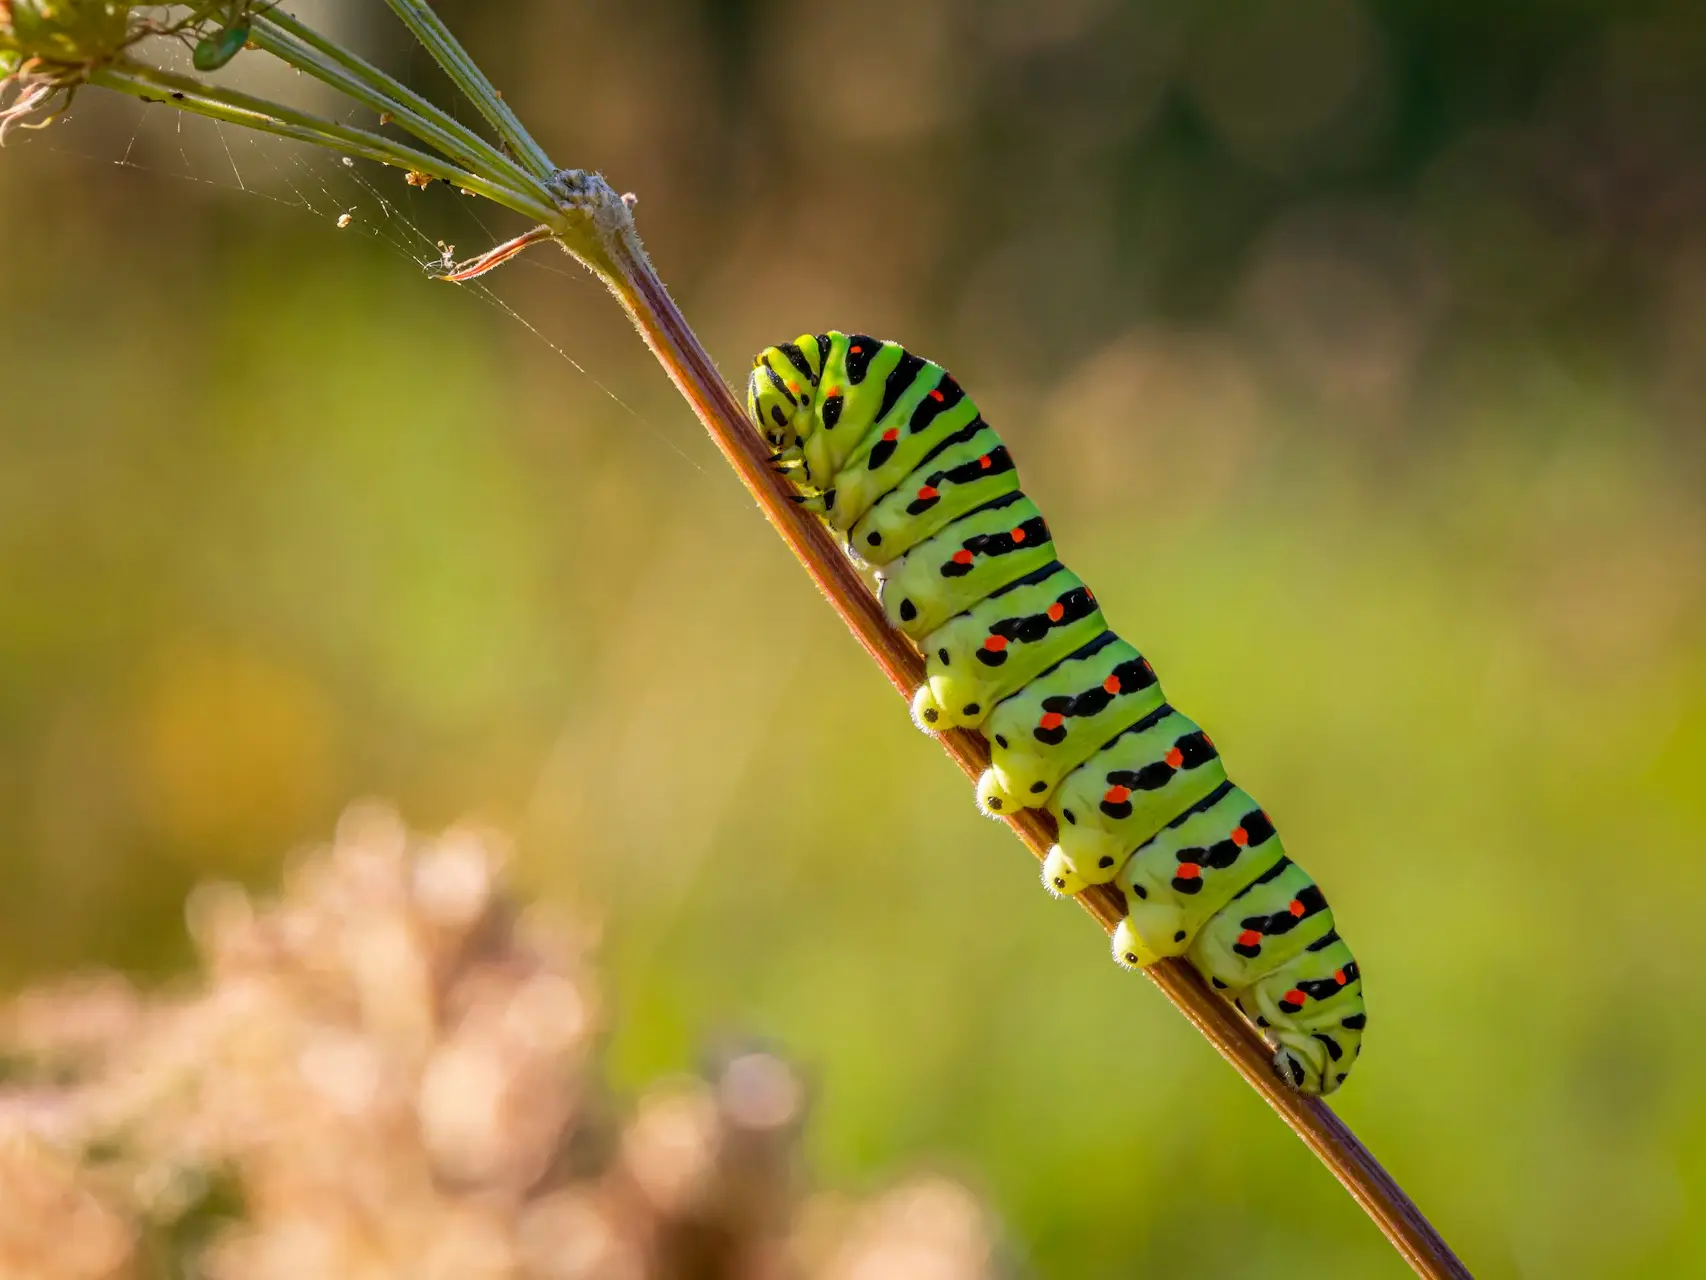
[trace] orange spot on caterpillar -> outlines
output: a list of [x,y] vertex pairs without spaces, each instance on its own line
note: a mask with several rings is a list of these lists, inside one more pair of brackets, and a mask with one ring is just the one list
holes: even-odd
[[973,553],[968,550],[962,549],[954,553],[952,557],[953,562],[962,565],[968,565],[972,563],[974,559]]
[[1341,986],[1346,985],[1347,977],[1343,969],[1336,969],[1333,975],[1336,984]]
[[1016,545],[1022,543],[1026,540],[1026,532],[1022,526],[1011,529],[1010,536]]
[[860,354],[863,350],[862,346],[858,345],[854,345],[850,347],[850,354]]
[[1131,793],[1129,788],[1122,785],[1116,785],[1109,788],[1104,797],[1105,803],[1118,804],[1125,802],[1129,797]]
[[1195,863],[1182,863],[1177,869],[1175,873],[1176,878],[1188,880],[1198,879],[1201,875],[1201,867]]
[[1237,937],[1237,944],[1246,947],[1252,947],[1258,945],[1261,935],[1255,931],[1246,929]]
[[797,383],[793,382],[788,382],[786,386],[790,393],[797,397],[800,395],[800,389]]
[[1121,686],[1119,678],[1116,674],[1110,674],[1102,684],[1103,690],[1111,695],[1119,694]]
[[979,460],[980,469],[988,470],[992,465],[991,458],[987,454],[980,457]]
[[892,442],[898,439],[898,428],[888,428],[883,434],[881,439],[886,442]]
[[1177,769],[1182,765],[1183,759],[1183,753],[1179,748],[1175,747],[1167,752],[1164,758],[1165,762],[1172,768]]
[[1289,913],[1295,917],[1302,917],[1305,913],[1306,909],[1303,903],[1299,900],[1293,899],[1288,907]]
[[929,394],[932,399],[940,402],[945,399],[944,393],[938,389],[933,389]]
[[939,492],[934,486],[928,485],[924,485],[917,491],[917,498],[920,500],[933,500],[939,496]]
[[1204,744],[1211,747],[1213,746],[1212,739],[1205,733],[1202,735]]
[[1294,989],[1285,993],[1280,1002],[1283,1005],[1290,1005],[1300,1010],[1307,1001],[1307,995],[1300,990]]
[[1247,845],[1249,838],[1248,833],[1244,827],[1240,826],[1231,831],[1231,838],[1235,844],[1242,847]]
[[1049,712],[1042,717],[1038,726],[1045,730],[1051,730],[1060,726],[1064,720],[1064,716],[1055,712]]
[[830,386],[825,389],[825,397],[835,397],[841,394],[839,386]]
[[1048,618],[1052,621],[1058,622],[1064,615],[1065,610],[1062,604],[1057,602],[1049,606],[1046,612]]
[[983,644],[984,649],[991,652],[1001,652],[1008,646],[1007,638],[997,635],[987,637]]

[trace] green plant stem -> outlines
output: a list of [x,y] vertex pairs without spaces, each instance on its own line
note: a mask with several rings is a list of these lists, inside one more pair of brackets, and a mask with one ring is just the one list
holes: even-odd
[[484,197],[542,223],[560,225],[560,213],[541,196],[514,189],[431,154],[401,144],[377,134],[340,124],[226,88],[206,85],[194,79],[120,59],[91,73],[89,83],[150,101],[160,101],[189,112],[428,175]]
[[420,0],[387,0],[389,6],[474,106],[482,113],[523,168],[541,182],[550,179],[555,171],[550,159],[525,128],[491,83],[429,5]]
[[500,181],[518,191],[536,191],[545,199],[540,183],[499,150],[433,104],[379,69],[275,7],[253,21],[252,38],[261,49],[304,71],[379,113],[389,113],[401,128],[434,147],[466,169]]
[[[602,258],[615,268],[600,271],[648,345],[759,506],[822,593],[904,699],[909,699],[925,677],[923,659],[909,639],[889,626],[879,603],[820,521],[793,503],[787,484],[770,466],[767,449],[645,256],[625,211],[611,206],[603,218],[589,219],[605,230]],[[1412,1201],[1323,1100],[1298,1093],[1279,1080],[1272,1067],[1272,1049],[1229,1002],[1219,997],[1187,962],[1169,958],[1143,971],[1326,1165],[1419,1276],[1432,1280],[1471,1280],[1469,1272]],[[988,743],[977,733],[958,729],[939,738],[954,761],[974,783],[990,763]],[[1035,857],[1042,859],[1056,838],[1051,819],[1041,811],[1029,810],[1005,820]],[[1125,913],[1107,886],[1098,886],[1076,900],[1110,934]],[[593,180],[587,198],[621,203],[600,180]]]

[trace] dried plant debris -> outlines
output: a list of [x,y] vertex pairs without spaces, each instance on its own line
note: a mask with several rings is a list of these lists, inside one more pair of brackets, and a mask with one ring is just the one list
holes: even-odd
[[201,973],[181,992],[149,995],[116,976],[80,977],[22,993],[0,1011],[0,1275],[59,1280],[136,1280],[157,1275],[262,1280],[334,1275],[352,1280],[611,1280],[692,1277],[972,1280],[992,1273],[993,1227],[980,1203],[959,1185],[939,1178],[908,1183],[866,1204],[803,1193],[798,1147],[806,1094],[794,1070],[767,1051],[726,1053],[703,1077],[653,1088],[625,1121],[599,1084],[600,1005],[589,928],[515,903],[502,887],[503,852],[494,838],[466,830],[417,839],[389,809],[364,805],[347,813],[331,846],[296,860],[277,901],[259,902],[233,885],[206,885],[188,903]]

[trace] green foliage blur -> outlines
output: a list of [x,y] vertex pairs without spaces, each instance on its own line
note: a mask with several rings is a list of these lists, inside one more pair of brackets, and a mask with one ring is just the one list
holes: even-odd
[[[1706,867],[1706,10],[1695,0],[1244,0],[887,0],[842,7],[680,0],[466,0],[443,11],[560,164],[598,168],[629,191],[655,262],[733,380],[761,345],[831,325],[891,336],[950,366],[1008,440],[1063,549],[1323,884],[1366,971],[1371,1030],[1338,1108],[1483,1278],[1706,1274],[1706,982],[1699,927]],[[424,278],[440,237],[471,253],[520,228],[460,197],[88,92],[63,124],[0,155],[0,982],[101,962],[169,975],[186,955],[178,904],[191,882],[217,874],[264,884],[355,795],[389,796],[422,828],[477,814],[516,832],[532,888],[602,912],[619,1009],[612,1062],[626,1088],[689,1064],[720,1035],[757,1033],[806,1067],[816,1091],[812,1160],[824,1182],[856,1188],[919,1165],[965,1177],[1001,1214],[1019,1271],[1049,1277],[1400,1277],[1405,1268],[1319,1165],[1143,980],[1117,971],[1083,913],[1045,898],[1028,855],[994,823],[811,589],[601,290],[565,259],[541,255],[488,281],[506,310]],[[442,90],[378,4],[301,7],[416,84]]]

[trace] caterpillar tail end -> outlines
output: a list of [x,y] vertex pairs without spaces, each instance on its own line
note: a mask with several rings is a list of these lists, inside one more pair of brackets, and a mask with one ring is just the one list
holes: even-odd
[[1322,1046],[1308,1037],[1282,1031],[1276,1034],[1269,1031],[1270,1042],[1278,1041],[1273,1062],[1274,1072],[1282,1081],[1301,1093],[1314,1096],[1325,1096],[1335,1091],[1343,1079],[1343,1074],[1331,1070]]
[[1263,1034],[1275,1050],[1273,1068],[1279,1078],[1302,1093],[1318,1096],[1330,1095],[1344,1083],[1359,1053],[1366,1016],[1360,1012],[1350,1017],[1335,1019],[1331,1024],[1307,1023],[1301,1026],[1270,1025]]
[[1043,886],[1056,898],[1067,898],[1075,896],[1087,887],[1087,883],[1074,869],[1059,846],[1053,846],[1042,864],[1041,875]]

